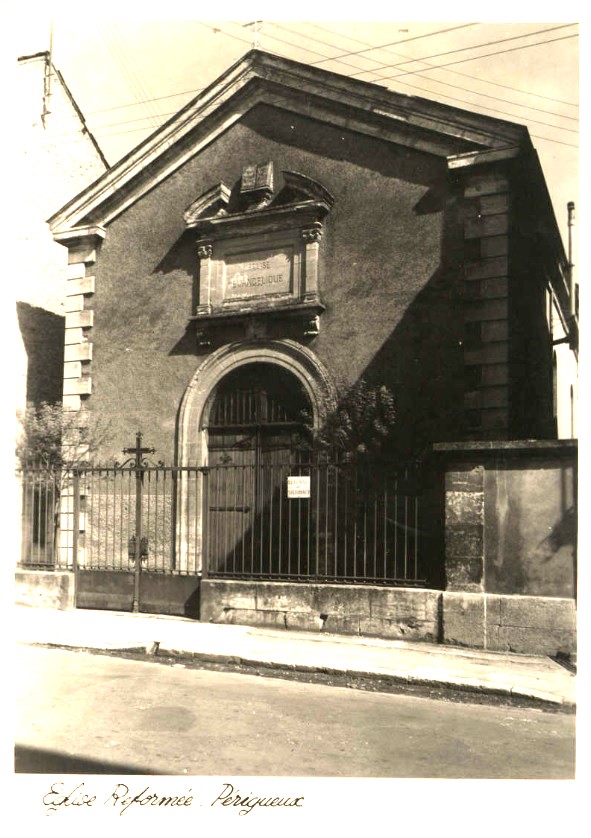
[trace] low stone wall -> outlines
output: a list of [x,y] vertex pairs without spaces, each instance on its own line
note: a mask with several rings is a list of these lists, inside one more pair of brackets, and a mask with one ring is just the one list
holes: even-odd
[[372,636],[409,641],[424,641],[497,651],[544,655],[573,654],[576,650],[576,610],[574,600],[568,598],[516,596],[403,588],[214,580],[207,579],[201,582],[201,621]]
[[576,610],[574,600],[569,598],[500,595],[445,591],[442,595],[442,634],[444,642],[450,644],[496,651],[543,655],[572,654],[576,652]]
[[73,572],[63,572],[32,570],[17,570],[15,574],[16,604],[37,607],[53,608],[63,610],[75,607],[75,578]]
[[201,620],[207,622],[236,624],[373,636],[411,641],[438,641],[440,620],[440,591],[420,589],[297,583],[228,581],[206,579],[201,582]]

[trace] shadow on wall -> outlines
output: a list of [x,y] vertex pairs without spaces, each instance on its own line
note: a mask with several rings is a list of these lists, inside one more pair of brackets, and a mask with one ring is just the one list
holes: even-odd
[[430,189],[414,208],[416,215],[442,212],[440,264],[409,304],[392,331],[360,376],[370,384],[387,383],[395,395],[397,418],[390,456],[403,459],[418,455],[434,442],[454,441],[462,437],[465,422],[463,406],[464,380],[463,350],[464,326],[461,312],[463,243],[461,221],[453,192],[445,196],[437,189]]
[[26,397],[27,403],[39,404],[43,402],[53,403],[60,402],[62,398],[63,382],[65,317],[24,302],[17,302],[17,317],[27,358]]

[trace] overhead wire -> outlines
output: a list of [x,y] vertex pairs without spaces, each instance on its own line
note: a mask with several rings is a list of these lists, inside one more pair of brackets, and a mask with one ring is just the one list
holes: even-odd
[[[93,128],[93,132],[99,135],[102,129],[112,127],[116,127],[120,125],[130,124],[133,122],[142,121],[151,117],[143,117],[135,119],[123,121],[115,123],[110,123],[106,125],[100,126],[97,128]],[[244,39],[234,35],[231,33],[214,26],[200,22],[197,23],[215,32],[237,40],[243,43],[250,43]],[[571,129],[549,123],[527,118],[527,122],[534,122],[537,124],[544,125],[553,129],[558,130],[568,131],[572,133],[576,133],[576,129]],[[104,138],[121,134],[130,133],[141,130],[147,130],[146,126],[135,128],[127,131],[117,132],[111,132],[107,134],[100,134],[100,136]],[[536,138],[551,142],[555,142],[577,148],[577,146],[563,141],[555,140],[552,138],[537,136]],[[513,114],[507,114],[507,112],[499,111],[498,109],[488,108],[485,106],[479,106],[484,109],[510,116],[513,119],[521,118],[517,115]],[[514,49],[519,49],[538,45],[555,40],[563,40],[563,38],[558,39],[551,39],[550,41],[538,42],[535,44],[525,44],[508,51],[514,51]],[[499,97],[499,101],[504,101],[513,106],[519,108],[528,108],[529,106],[518,103],[511,102],[511,100],[504,100]],[[475,107],[474,103],[469,103],[464,100],[458,99],[445,94],[437,94],[449,99],[462,102],[468,104],[472,107]],[[284,39],[277,39],[283,41],[293,48],[301,49],[303,48],[291,42],[285,42]],[[173,115],[176,111],[170,113],[157,115],[160,120],[161,119]],[[421,70],[406,72],[404,72],[397,75],[402,75],[415,74],[421,72]],[[168,96],[158,97],[157,98],[162,99],[171,98],[177,95],[183,95],[179,93],[180,94],[169,94]],[[415,61],[424,60],[422,59],[409,59],[402,62],[402,64],[410,63]],[[565,118],[574,120],[574,118],[559,114],[552,113],[552,115],[556,115],[560,118]],[[104,109],[96,112],[105,112],[126,106],[118,106],[111,109]],[[446,83],[435,80],[429,80],[433,83],[445,84]],[[483,95],[474,91],[470,91],[474,96]],[[429,69],[439,69],[440,67],[446,65],[438,65]],[[400,84],[404,84],[408,86],[413,86],[413,85],[401,81]],[[201,88],[195,91],[186,91],[187,94],[194,92],[199,92]],[[523,35],[507,40],[513,40],[518,37],[526,37],[529,35]],[[424,90],[421,87],[414,85],[415,89]],[[533,110],[540,110],[545,113],[550,113],[539,109],[529,108]],[[481,56],[477,56],[472,59],[463,59],[466,60],[473,60]],[[567,36],[568,37],[577,37],[577,35]],[[565,24],[565,26],[573,25],[575,24]],[[426,33],[424,37],[427,37],[429,33]],[[326,60],[331,60],[328,56]],[[363,72],[373,72],[368,70]],[[492,44],[497,42],[488,42]],[[133,104],[142,104],[141,102]],[[266,33],[268,37],[270,33]],[[532,35],[535,33],[530,33],[528,34]],[[417,36],[418,40],[421,36]],[[153,97],[154,101],[157,97]],[[457,86],[450,85],[450,86],[457,87]],[[492,98],[498,98],[496,97],[489,97]],[[558,27],[552,27],[553,29]],[[275,37],[274,35],[269,37]],[[319,40],[318,38],[313,40]],[[504,52],[503,50],[498,52]],[[467,47],[466,49],[471,49]],[[398,76],[393,77],[397,78]],[[291,34],[291,30],[289,30]]]
[[[516,102],[505,97],[500,97],[467,88],[465,86],[457,85],[437,79],[432,79],[418,74],[414,74],[419,78],[423,78],[433,84],[443,85],[469,93],[481,97],[487,98],[517,107],[538,112],[568,120],[578,122],[578,118],[540,108],[522,103]],[[270,24],[292,34],[296,34],[306,38],[305,34],[296,33],[295,30],[291,30],[286,27],[275,24]],[[417,85],[402,82],[400,83],[421,90],[425,90]],[[371,59],[383,67],[388,66],[375,59]],[[312,40],[327,44],[327,42],[312,38]],[[475,77],[460,73],[458,74],[474,79]],[[433,65],[430,69],[437,69],[437,65]]]
[[[516,102],[501,96],[496,96],[476,90],[472,90],[464,85],[455,84],[437,79],[430,79],[417,74],[419,78],[423,78],[432,84],[439,84],[469,93],[499,102],[503,102],[517,108],[522,108],[539,113],[543,113],[549,116],[554,116],[574,122],[579,122],[577,117],[546,110],[545,108],[540,108],[520,102]],[[418,85],[414,85],[408,82],[400,82],[400,84],[430,93],[431,91]],[[284,26],[279,26],[282,30],[296,34],[295,30],[291,30]],[[465,73],[460,73],[470,78],[475,78]],[[436,93],[435,95],[445,96],[447,94]],[[371,59],[379,64],[383,64],[375,59]],[[432,69],[437,69],[435,64]],[[274,27],[278,24],[272,24]],[[306,37],[304,34],[300,37]],[[315,38],[312,40],[320,40]],[[448,72],[454,72],[453,70]]]
[[131,90],[139,104],[145,106],[147,112],[153,123],[158,119],[156,112],[146,100],[146,95],[140,83],[135,76],[134,72],[128,64],[124,51],[120,46],[115,34],[111,32],[108,23],[101,34],[105,44],[120,66]]
[[[529,96],[554,102],[577,108],[579,107],[578,103],[571,102],[546,95],[505,84],[480,76],[476,76],[456,70],[450,70],[439,65],[428,65],[428,67],[423,68],[422,72],[441,69],[448,73],[471,79],[482,83],[519,93],[523,95]],[[362,41],[349,35],[345,35],[312,22],[306,22],[306,25],[351,41],[369,46],[366,41]],[[390,52],[396,54],[391,50],[384,48],[384,52]],[[427,62],[423,58],[423,64]]]
[[[454,66],[454,65],[508,53],[524,49],[540,46],[544,46],[548,44],[579,37],[577,33],[552,39],[547,39],[543,41],[532,44],[526,44],[511,48],[495,51],[494,52],[462,59],[442,65],[437,65],[443,67]],[[381,77],[373,81],[395,80],[401,76],[413,74],[422,71],[419,69],[417,70],[404,71],[391,77]]]
[[[430,60],[435,58],[482,48],[538,35],[570,27],[577,24],[569,23],[543,29],[532,32],[486,42],[479,44],[464,47],[460,47],[422,57],[411,58],[398,64],[390,65],[391,69],[395,69],[403,64],[426,60]],[[352,53],[343,53],[342,57],[359,53]],[[368,70],[360,70],[359,73],[372,72]],[[379,47],[374,48],[379,50]]]
[[[453,101],[468,105],[471,107],[480,107],[485,110],[511,117],[513,119],[522,119],[526,121],[546,126],[558,130],[562,130],[574,133],[578,133],[576,129],[569,128],[542,121],[501,110],[497,108],[492,108],[482,105],[478,105],[465,99],[461,99],[445,94],[437,94]],[[300,47],[292,42],[288,42],[281,38],[267,33],[267,36],[296,48],[319,54],[317,50],[314,50],[307,47]],[[502,100],[518,108],[525,107],[517,103],[513,104],[508,100]],[[410,59],[407,61],[402,62],[402,64],[408,63],[420,59]],[[564,115],[552,113],[552,115],[562,118]],[[567,119],[577,121],[574,117],[566,117]],[[550,27],[551,30],[564,27]],[[375,81],[380,81],[382,77],[378,77]],[[418,86],[410,84],[409,86],[417,88]],[[468,47],[464,49],[472,49],[477,47]],[[222,34],[226,34],[224,30],[220,30]],[[362,72],[375,72],[373,71],[365,70]],[[527,35],[517,36],[518,37],[528,37]],[[457,52],[461,50],[455,50],[451,52]],[[404,75],[407,73],[402,73],[399,75]],[[423,88],[418,87],[418,89],[423,90]],[[502,39],[505,40],[514,40],[512,39]],[[396,75],[394,79],[399,78]],[[526,46],[534,46],[532,45],[523,45]],[[375,80],[368,80],[372,82]],[[478,95],[476,92],[474,95]],[[399,83],[404,84],[404,82]]]
[[[423,78],[431,84],[442,85],[448,86],[452,88],[464,90],[475,96],[480,96],[503,102],[517,108],[539,112],[558,117],[559,118],[571,121],[578,121],[576,117],[572,117],[565,114],[560,114],[553,111],[548,111],[544,109],[535,107],[524,103],[520,103],[501,97],[495,97],[489,94],[479,91],[472,90],[437,79],[433,79],[427,78],[419,73],[440,69],[445,69],[445,65],[433,65],[432,67],[422,68],[418,70],[398,74],[395,78],[412,73],[419,78]],[[93,115],[97,113],[104,113],[123,108],[130,107],[141,106],[147,101],[158,101],[182,95],[189,95],[192,93],[197,93],[204,88],[195,89],[183,92],[175,93],[159,97],[152,97],[149,99],[142,95],[142,101],[138,101],[124,105],[115,106],[111,108],[106,108],[95,111],[88,112],[87,116]],[[443,96],[453,100],[453,97],[452,97],[440,92],[433,91],[428,88],[425,89],[418,85],[413,85],[407,82],[401,82],[398,83],[420,90],[425,90],[428,94]],[[232,33],[227,32],[216,27],[200,23],[215,32],[225,35],[229,37],[236,38]],[[280,28],[299,37],[307,37],[285,27],[283,27],[273,23],[269,25]],[[445,72],[454,73],[466,77],[474,79],[477,81],[482,81],[482,79],[473,77],[468,74],[460,73],[459,71],[447,70]],[[285,39],[278,39],[294,48],[302,48],[300,45],[285,41]],[[402,64],[420,60],[425,64],[425,59],[409,59],[402,62]],[[373,58],[371,60],[383,67],[390,66],[392,65],[386,65]],[[519,114],[506,114],[506,112],[500,111],[497,112],[512,116],[514,118],[520,118]],[[328,45],[328,42],[313,38],[313,40]],[[364,43],[348,36],[342,36],[360,43]],[[154,115],[154,118],[160,119],[162,115],[158,113]],[[550,123],[545,123],[550,127],[561,128],[561,126],[550,125]],[[236,39],[243,43],[249,43],[241,38]],[[423,36],[417,36],[417,40],[420,37],[428,37],[429,33],[427,33]],[[329,30],[325,30],[323,27],[315,26],[323,31],[331,31]],[[375,74],[375,70],[367,70],[367,72],[371,72]],[[474,103],[468,102],[467,103],[474,107]],[[489,110],[495,111],[495,109],[489,108]],[[465,101],[457,99],[454,101]],[[528,95],[538,95],[536,94],[525,94]],[[275,36],[270,35],[270,37],[275,38]],[[528,119],[524,115],[523,119]],[[316,51],[313,51],[317,54],[320,54]],[[103,127],[111,127],[109,126],[100,126]],[[526,35],[521,36],[526,38]]]

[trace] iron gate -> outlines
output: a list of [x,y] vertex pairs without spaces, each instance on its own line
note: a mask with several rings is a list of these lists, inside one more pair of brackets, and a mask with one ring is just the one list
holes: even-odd
[[[224,465],[205,467],[171,467],[149,464],[140,454],[125,465],[64,469],[57,477],[33,470],[23,471],[23,530],[21,566],[76,570],[79,606],[166,611],[166,599],[174,595],[191,600],[194,614],[200,576],[231,579],[253,579],[423,586],[429,584],[429,531],[421,471],[414,466],[378,474],[357,464],[326,462]],[[303,478],[307,490],[293,498],[288,491],[288,478]]]

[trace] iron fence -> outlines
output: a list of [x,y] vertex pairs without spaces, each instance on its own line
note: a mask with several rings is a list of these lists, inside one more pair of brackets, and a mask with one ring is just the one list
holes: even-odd
[[[208,470],[206,565],[204,572],[212,577],[421,585],[426,583],[427,574],[422,550],[421,489],[420,473],[409,466],[397,472],[379,475],[352,464],[315,463],[311,464],[253,465],[219,465]],[[304,478],[290,498],[289,484],[292,478]]]
[[349,463],[215,465],[207,468],[151,466],[66,468],[56,476],[32,469],[22,472],[23,509],[21,566],[177,574],[199,574],[219,578],[425,585],[428,578],[425,550],[427,525],[420,470],[413,467],[375,471]]

